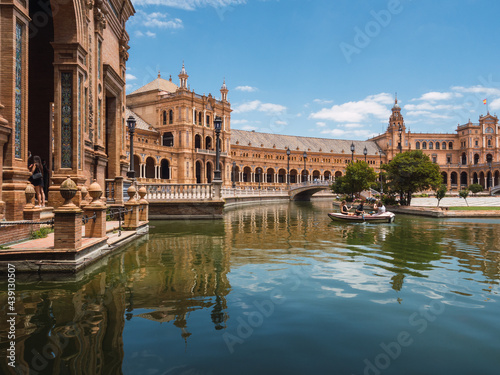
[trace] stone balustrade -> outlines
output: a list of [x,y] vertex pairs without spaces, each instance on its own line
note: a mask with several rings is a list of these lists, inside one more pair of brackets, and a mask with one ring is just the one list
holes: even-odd
[[163,200],[210,200],[214,198],[214,189],[212,184],[143,184],[147,191],[146,198],[148,201]]

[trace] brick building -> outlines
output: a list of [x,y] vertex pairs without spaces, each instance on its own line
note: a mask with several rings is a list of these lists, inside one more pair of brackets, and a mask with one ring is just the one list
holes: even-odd
[[80,185],[87,184],[94,178],[104,187],[104,179],[124,175],[128,167],[125,146],[125,65],[128,58],[128,36],[124,24],[135,11],[130,0],[39,0],[0,0],[0,145],[3,149],[0,197],[3,215],[10,220],[22,219],[22,208],[25,202],[24,191],[29,174],[27,169],[28,151],[45,159],[51,171],[51,183],[49,195],[49,205],[56,207],[60,204],[59,185],[68,175]]
[[[413,133],[407,130],[396,97],[386,132],[367,141],[341,140],[262,133],[232,129],[230,118],[231,109],[228,99],[228,90],[224,82],[221,91],[221,100],[217,100],[210,94],[201,96],[188,89],[187,82],[188,75],[183,65],[179,78],[179,86],[161,76],[127,96],[127,104],[131,115],[136,118],[139,130],[135,145],[135,162],[136,176],[141,182],[182,183],[204,183],[212,181],[215,162],[215,134],[212,121],[217,115],[223,118],[220,166],[225,187],[230,186],[233,180],[237,186],[260,186],[266,188],[286,187],[288,170],[290,175],[290,183],[319,180],[331,180],[345,173],[345,167],[353,160],[365,160],[378,171],[381,163],[389,162],[399,151],[421,149],[436,163],[440,165],[444,182],[450,191],[477,182],[488,188],[491,180],[495,186],[499,184],[499,130],[497,117],[491,115],[481,116],[477,124],[469,123],[458,127],[455,133],[442,134],[428,133]],[[354,145],[354,155],[350,150]]]

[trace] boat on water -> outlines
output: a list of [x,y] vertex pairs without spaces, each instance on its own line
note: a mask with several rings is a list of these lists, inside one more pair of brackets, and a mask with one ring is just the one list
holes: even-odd
[[356,222],[384,223],[392,223],[395,219],[395,214],[391,212],[386,212],[384,213],[371,215],[367,214],[363,215],[347,215],[339,213],[328,213],[328,215],[333,221]]

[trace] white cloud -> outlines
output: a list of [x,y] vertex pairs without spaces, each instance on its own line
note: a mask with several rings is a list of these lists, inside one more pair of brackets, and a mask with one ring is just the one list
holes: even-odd
[[136,80],[137,78],[137,77],[129,73],[126,73],[126,79],[127,81]]
[[497,110],[500,109],[500,98],[494,100],[489,104],[489,108],[493,110]]
[[325,127],[326,125],[326,123],[324,122],[318,122],[315,124],[319,127]]
[[250,125],[244,125],[246,126],[242,126],[241,129],[244,130],[250,131],[254,130],[257,130],[257,127]]
[[349,102],[339,105],[335,105],[330,108],[324,108],[317,112],[310,114],[310,118],[314,119],[335,121],[336,122],[340,122],[357,123],[367,121],[371,116],[381,120],[387,120],[390,115],[390,111],[387,106],[393,102],[392,97],[386,93],[379,93],[381,94],[371,95],[360,101],[354,102]]
[[286,107],[278,104],[268,103],[263,103],[257,99],[253,101],[247,102],[235,107],[232,113],[242,113],[246,112],[255,111],[264,112],[268,114],[279,114],[283,112],[287,109]]
[[476,85],[476,86],[467,87],[459,86],[455,86],[451,87],[452,90],[463,93],[467,93],[480,94],[488,96],[500,96],[500,89],[496,88],[486,87],[480,85]]
[[288,123],[286,121],[278,120],[274,122],[276,123],[274,124],[281,125],[287,125]]
[[409,111],[405,114],[409,117],[413,116],[418,117],[425,117],[429,119],[443,119],[448,120],[452,118],[453,117],[442,113],[434,113],[430,111],[420,110],[416,110],[414,111]]
[[443,104],[437,105],[430,103],[422,103],[420,104],[408,104],[404,106],[404,109],[408,111],[447,111],[460,109],[462,107],[459,105],[447,104]]
[[325,134],[330,136],[332,137],[345,138],[352,139],[353,137],[358,138],[363,138],[367,139],[377,135],[377,133],[375,133],[369,130],[365,129],[355,130],[351,130],[349,129],[347,130],[339,128],[336,128],[332,129],[326,129],[322,131],[321,130],[321,134]]
[[154,33],[148,30],[148,31],[145,32],[146,36],[153,38],[157,37],[156,36],[156,33]]
[[234,89],[237,91],[248,92],[254,92],[258,90],[257,88],[250,86],[238,86]]
[[459,93],[449,92],[430,92],[423,94],[420,98],[416,99],[413,99],[413,101],[417,100],[426,101],[430,101],[432,102],[442,100],[449,100],[454,98],[463,96],[463,95]]
[[235,5],[245,4],[247,0],[134,0],[133,2],[134,6],[156,5],[192,11],[198,8],[210,6],[210,7],[219,8]]
[[326,104],[330,104],[334,102],[333,100],[326,100],[318,99],[314,99],[313,102],[324,105]]
[[145,35],[142,31],[138,30],[136,31],[135,32],[135,36],[140,37],[141,37]]
[[235,119],[233,120],[232,118],[231,123],[234,124],[244,124],[248,123],[248,120],[244,119]]

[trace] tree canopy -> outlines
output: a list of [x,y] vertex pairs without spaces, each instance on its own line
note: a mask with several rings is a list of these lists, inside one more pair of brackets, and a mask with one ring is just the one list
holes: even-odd
[[366,161],[357,161],[354,163],[350,163],[346,168],[346,172],[344,176],[336,177],[335,182],[332,186],[332,192],[339,194],[356,194],[368,189],[377,181],[377,173],[372,169]]
[[420,150],[409,151],[395,155],[394,159],[382,167],[387,173],[388,185],[390,190],[399,194],[401,204],[410,205],[413,194],[420,191],[427,190],[431,188],[436,189],[442,184],[442,177],[440,174],[439,166],[431,161],[429,157]]

